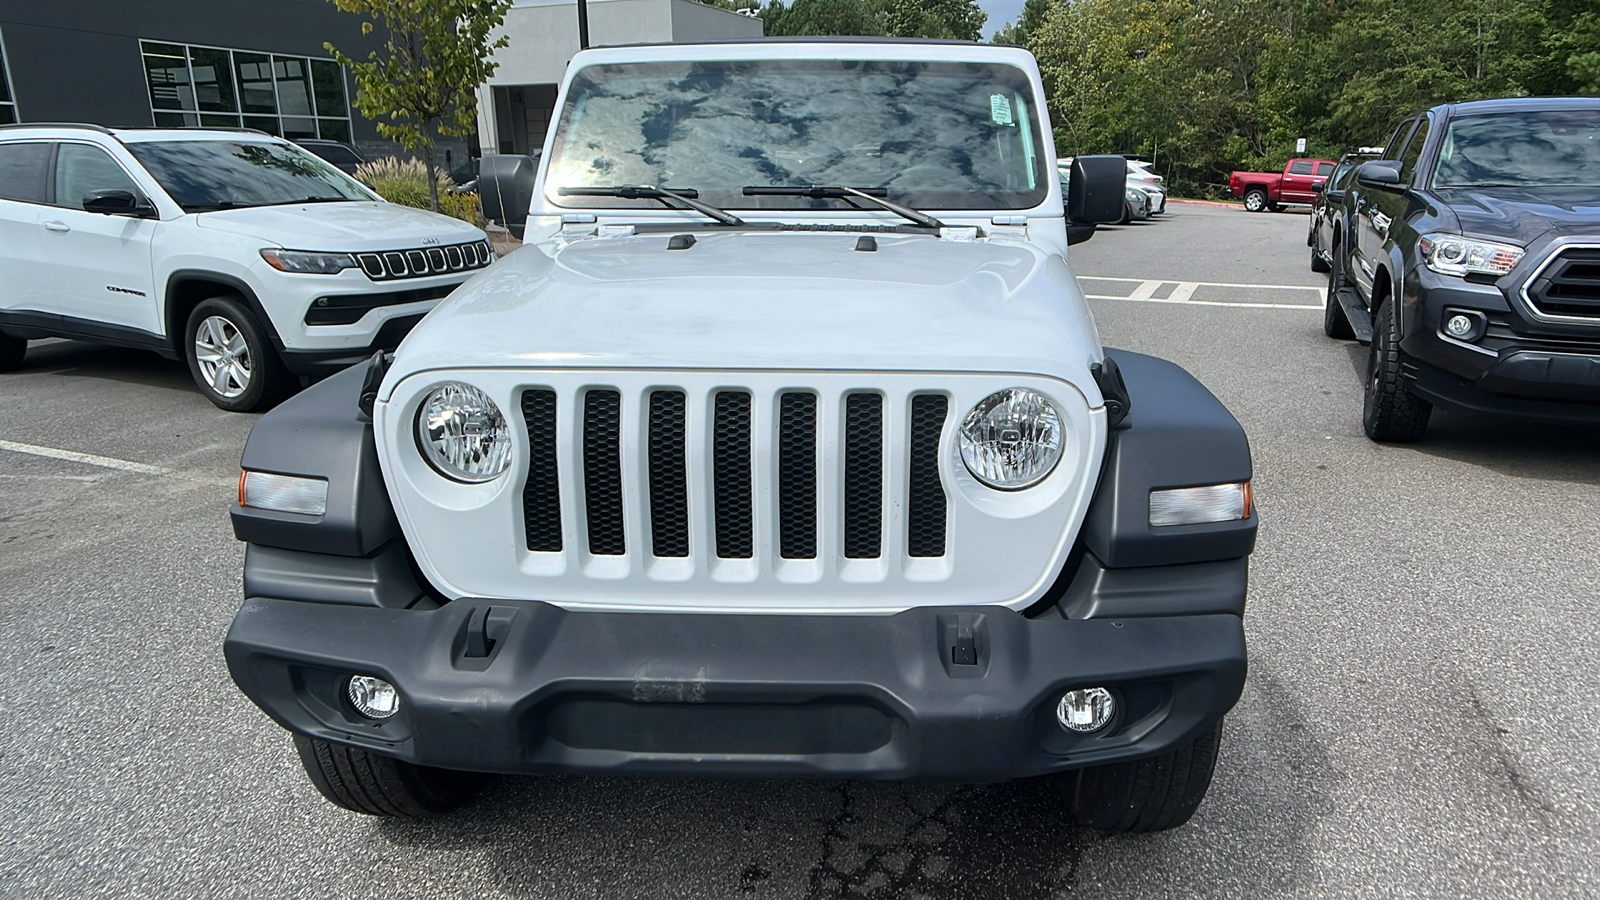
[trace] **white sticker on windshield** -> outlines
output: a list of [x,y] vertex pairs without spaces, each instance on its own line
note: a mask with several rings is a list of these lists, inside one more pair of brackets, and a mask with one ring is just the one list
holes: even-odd
[[992,122],[996,124],[1006,126],[1013,125],[1012,109],[1009,101],[1004,95],[996,93],[990,96]]

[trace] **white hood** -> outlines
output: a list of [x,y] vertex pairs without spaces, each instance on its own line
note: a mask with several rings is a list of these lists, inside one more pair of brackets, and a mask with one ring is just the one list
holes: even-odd
[[478,228],[448,216],[385,202],[353,201],[278,205],[201,213],[196,216],[198,225],[250,237],[290,249],[337,252],[355,252],[421,248],[427,238],[444,245],[482,240],[487,236]]
[[1022,242],[944,240],[926,235],[877,234],[875,252],[856,250],[860,233],[732,232],[701,234],[689,249],[668,250],[669,233],[576,240],[524,247],[447,299],[403,343],[383,394],[408,373],[459,368],[672,368],[1015,372],[1051,376],[1075,384],[1096,407],[1101,401],[1087,368],[1103,354],[1081,293],[1063,260]]

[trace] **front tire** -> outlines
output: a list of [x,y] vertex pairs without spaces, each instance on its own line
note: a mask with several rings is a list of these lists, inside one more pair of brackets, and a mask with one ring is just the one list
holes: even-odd
[[1398,314],[1391,300],[1386,299],[1379,304],[1374,316],[1372,342],[1370,346],[1368,374],[1363,407],[1363,425],[1366,435],[1375,442],[1411,443],[1420,440],[1425,433],[1432,410],[1432,404],[1406,391],[1401,370],[1404,356],[1399,347]]
[[1123,213],[1121,218],[1117,224],[1122,225],[1128,225],[1132,219],[1132,214],[1131,205],[1125,200]]
[[225,410],[245,412],[256,410],[275,403],[289,392],[291,379],[259,322],[246,305],[235,296],[220,296],[201,301],[190,314],[184,334],[186,358],[193,378],[203,394],[216,406]]
[[1094,767],[1060,776],[1079,823],[1106,833],[1144,833],[1168,830],[1187,823],[1201,803],[1211,782],[1220,745],[1221,725],[1219,721],[1186,745],[1164,756]]
[[1336,240],[1331,255],[1332,262],[1326,268],[1328,275],[1325,304],[1324,331],[1328,337],[1340,340],[1350,340],[1355,338],[1354,330],[1338,298],[1346,283],[1343,273],[1343,264],[1340,254],[1340,248]]
[[0,332],[0,372],[12,371],[20,367],[25,357],[28,341],[24,338],[18,338]]
[[1244,194],[1244,207],[1246,211],[1254,213],[1265,210],[1268,204],[1266,192],[1260,188],[1251,188]]
[[330,802],[345,809],[364,814],[392,818],[421,818],[446,812],[467,801],[481,789],[489,777],[481,774],[423,767],[351,747],[295,735],[294,743],[306,772],[315,787]]
[[1310,267],[1313,272],[1320,273],[1325,273],[1330,271],[1330,265],[1317,251],[1314,245],[1310,255]]

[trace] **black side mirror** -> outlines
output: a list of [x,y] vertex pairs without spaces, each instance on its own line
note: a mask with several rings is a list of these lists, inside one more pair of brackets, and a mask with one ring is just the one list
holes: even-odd
[[500,222],[519,240],[524,236],[526,222],[530,210],[538,165],[531,157],[520,155],[485,155],[480,162],[478,188],[484,213],[489,219]]
[[1395,189],[1401,184],[1401,180],[1398,162],[1389,160],[1374,160],[1362,164],[1358,169],[1356,175],[1357,181],[1364,186],[1382,189]]
[[1127,169],[1124,157],[1112,155],[1075,156],[1070,170],[1066,212],[1069,225],[1090,226],[1121,221],[1124,211]]
[[1326,188],[1326,181],[1317,181],[1312,184],[1311,188],[1314,193],[1323,193]]
[[118,189],[92,191],[82,197],[82,208],[86,211],[108,215],[138,215],[153,211],[147,206],[141,205],[139,197],[130,191]]

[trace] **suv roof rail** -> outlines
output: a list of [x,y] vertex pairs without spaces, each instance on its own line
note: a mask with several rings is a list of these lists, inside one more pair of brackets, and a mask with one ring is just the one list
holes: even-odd
[[260,134],[264,136],[279,137],[256,128],[224,126],[177,126],[138,125],[121,127],[117,129],[123,131],[158,130],[185,131],[190,130]]
[[114,134],[111,129],[100,125],[85,123],[39,122],[27,122],[0,125],[0,130],[27,128],[61,128],[82,129],[110,135]]

